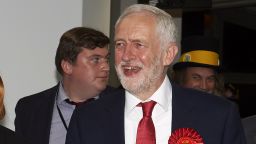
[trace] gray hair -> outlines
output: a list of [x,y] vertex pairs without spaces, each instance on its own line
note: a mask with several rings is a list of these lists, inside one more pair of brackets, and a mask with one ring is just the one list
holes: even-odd
[[156,23],[157,27],[156,26],[156,31],[159,36],[159,38],[161,42],[161,46],[164,47],[171,42],[176,42],[177,40],[176,35],[177,37],[177,29],[173,19],[171,15],[164,11],[156,7],[148,5],[142,4],[135,4],[126,8],[117,21],[115,25],[115,29],[121,21],[127,16],[134,13],[147,12],[153,15],[156,19]]

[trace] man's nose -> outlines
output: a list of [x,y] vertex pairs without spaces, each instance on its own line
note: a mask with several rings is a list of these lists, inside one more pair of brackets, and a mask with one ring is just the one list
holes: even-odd
[[200,89],[204,90],[202,91],[207,91],[207,87],[208,89],[207,85],[207,81],[205,80],[201,80],[200,85]]
[[104,61],[103,63],[102,61],[101,67],[100,65],[101,70],[105,71],[109,71],[110,69],[110,67],[108,61]]
[[129,61],[135,59],[135,56],[133,50],[132,51],[132,46],[130,45],[126,45],[128,46],[124,49],[122,57],[123,62],[124,61]]

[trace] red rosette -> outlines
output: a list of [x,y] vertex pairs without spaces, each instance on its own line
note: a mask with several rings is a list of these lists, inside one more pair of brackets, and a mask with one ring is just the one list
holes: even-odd
[[175,130],[171,135],[168,141],[168,144],[204,144],[202,137],[201,137],[197,131],[191,128],[182,128]]

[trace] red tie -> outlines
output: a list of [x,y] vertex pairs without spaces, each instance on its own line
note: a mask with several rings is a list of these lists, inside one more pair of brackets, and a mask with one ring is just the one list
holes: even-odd
[[155,132],[155,128],[151,117],[153,109],[156,103],[155,101],[148,101],[150,102],[140,103],[140,104],[142,107],[143,113],[143,117],[140,121],[138,126],[137,133],[136,144],[156,144]]

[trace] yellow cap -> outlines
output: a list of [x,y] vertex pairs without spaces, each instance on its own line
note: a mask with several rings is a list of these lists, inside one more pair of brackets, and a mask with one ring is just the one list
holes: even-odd
[[192,62],[197,63],[210,65],[215,66],[219,66],[220,64],[219,60],[219,56],[216,52],[203,50],[194,50],[196,51],[192,51],[182,54],[179,60],[179,62]]

